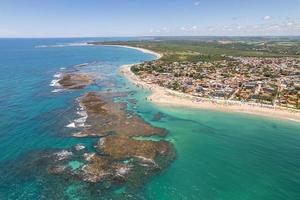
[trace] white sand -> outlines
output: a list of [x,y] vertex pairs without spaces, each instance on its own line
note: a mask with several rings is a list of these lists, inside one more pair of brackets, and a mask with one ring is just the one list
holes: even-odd
[[104,46],[112,46],[125,48],[134,49],[142,52],[147,54],[151,54],[157,57],[156,58],[156,59],[160,59],[163,55],[159,53],[146,49],[142,48],[129,46],[123,45],[101,45]]

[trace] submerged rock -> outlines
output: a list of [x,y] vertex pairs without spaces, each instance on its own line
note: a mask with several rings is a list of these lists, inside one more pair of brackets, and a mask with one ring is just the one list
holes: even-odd
[[137,104],[137,100],[135,99],[128,99],[127,101],[132,104],[136,105]]
[[171,151],[172,145],[166,141],[158,141],[160,142],[149,141],[135,140],[128,137],[120,136],[109,136],[99,140],[97,144],[97,150],[102,153],[110,156],[114,159],[121,160],[126,160],[130,158],[142,158],[143,160],[147,160],[151,162],[155,163],[155,159],[158,157],[163,157],[163,156],[167,157]]
[[75,146],[75,150],[78,151],[84,150],[86,147],[84,145],[78,144]]
[[108,180],[111,181],[115,181],[120,180],[120,176],[124,181],[126,179],[126,175],[130,169],[127,165],[122,163],[114,162],[111,158],[107,157],[98,156],[94,155],[90,160],[89,163],[82,167],[82,171],[81,175],[84,181],[85,180],[86,181],[95,183],[96,182]]
[[66,167],[66,166],[59,165],[57,166],[53,166],[48,169],[49,173],[52,174],[61,174],[65,171]]
[[163,114],[160,112],[159,112],[155,114],[152,119],[154,121],[159,121],[163,118]]
[[57,160],[64,160],[70,157],[70,155],[71,157],[73,153],[71,151],[63,150],[54,154],[56,156]]

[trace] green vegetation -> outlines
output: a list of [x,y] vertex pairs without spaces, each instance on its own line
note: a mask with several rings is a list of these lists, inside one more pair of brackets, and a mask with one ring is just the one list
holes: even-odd
[[159,38],[152,40],[132,41],[120,42],[122,41],[110,42],[97,42],[93,44],[125,45],[144,48],[158,52],[164,55],[161,60],[169,62],[180,61],[188,61],[192,62],[203,61],[209,62],[211,61],[222,60],[226,57],[230,56],[257,57],[299,57],[300,53],[300,40],[297,39],[281,38],[208,38],[196,39],[184,38],[180,39],[175,37],[173,38]]
[[174,90],[190,94],[197,97],[236,100],[246,102],[248,101],[270,105],[277,105],[286,107],[299,109],[300,105],[300,95],[299,91],[300,79],[300,37],[288,38],[280,38],[260,37],[254,38],[228,37],[222,38],[196,37],[192,38],[180,37],[165,37],[149,40],[134,41],[100,42],[94,42],[91,44],[122,45],[143,48],[164,54],[161,59],[135,65],[131,69],[135,74],[141,77],[146,77],[151,83]]

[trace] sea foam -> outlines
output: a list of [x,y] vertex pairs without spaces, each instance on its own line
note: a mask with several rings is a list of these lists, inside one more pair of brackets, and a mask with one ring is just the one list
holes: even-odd
[[62,75],[61,73],[58,73],[53,76],[55,79],[52,80],[50,84],[50,86],[55,87],[60,87],[60,86],[59,82]]
[[59,79],[55,79],[51,81],[50,86],[55,87],[59,87],[60,86],[59,82],[60,80]]
[[53,79],[49,85],[52,87],[53,87],[57,88],[51,91],[51,92],[55,93],[63,91],[63,89],[62,89],[60,84],[59,83],[60,79],[61,81],[62,73],[57,73],[52,76],[56,79]]
[[93,44],[90,44],[86,42],[80,42],[76,43],[67,43],[63,44],[47,45],[38,45],[34,47],[36,48],[54,48],[69,47],[84,46],[93,46]]
[[76,114],[80,116],[80,117],[74,120],[69,124],[65,127],[72,128],[81,128],[89,126],[85,124],[88,117],[88,115],[86,111],[83,106],[80,105],[80,106],[77,110]]

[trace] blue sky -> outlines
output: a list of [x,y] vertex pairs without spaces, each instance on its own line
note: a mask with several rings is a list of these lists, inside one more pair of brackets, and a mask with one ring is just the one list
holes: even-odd
[[82,37],[105,36],[139,36],[172,35],[266,35],[300,35],[300,0],[0,0],[0,37]]

